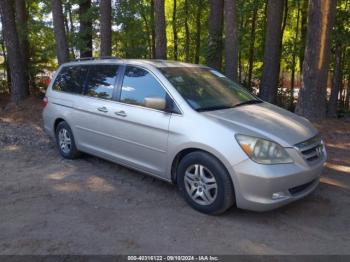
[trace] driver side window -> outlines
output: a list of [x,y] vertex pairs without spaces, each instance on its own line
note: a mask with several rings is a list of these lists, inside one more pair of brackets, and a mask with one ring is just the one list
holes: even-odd
[[152,74],[145,70],[134,66],[127,66],[124,76],[121,93],[120,101],[125,103],[142,106],[146,107],[145,102],[145,98],[150,97],[154,97],[166,99],[166,92],[159,82],[154,78]]

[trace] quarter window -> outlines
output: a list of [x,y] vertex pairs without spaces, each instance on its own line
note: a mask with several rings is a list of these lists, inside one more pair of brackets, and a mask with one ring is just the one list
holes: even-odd
[[145,98],[150,97],[156,97],[166,99],[166,92],[157,80],[147,71],[143,69],[136,67],[132,66],[128,66],[126,69],[123,82],[120,101],[126,103],[136,105],[145,106]]
[[61,91],[66,92],[77,94],[81,94],[82,92],[84,83],[87,75],[87,71],[88,71],[86,66],[67,66],[62,69],[56,79],[53,86],[53,90]]
[[87,82],[86,88],[84,94],[88,96],[107,99],[112,99],[115,82],[116,81],[118,65],[97,65],[95,66],[90,66]]

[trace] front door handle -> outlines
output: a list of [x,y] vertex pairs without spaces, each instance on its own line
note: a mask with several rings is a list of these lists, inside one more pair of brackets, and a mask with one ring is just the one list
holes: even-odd
[[114,113],[118,116],[126,117],[128,115],[124,112],[126,111],[120,110],[122,111],[118,111]]
[[102,107],[97,108],[98,111],[106,113],[107,111],[108,113],[108,109],[104,106]]

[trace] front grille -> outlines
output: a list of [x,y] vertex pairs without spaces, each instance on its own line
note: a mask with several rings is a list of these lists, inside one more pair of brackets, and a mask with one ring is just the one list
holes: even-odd
[[295,187],[289,189],[288,191],[289,191],[291,195],[295,195],[305,190],[314,183],[315,180],[313,180],[309,182]]
[[308,162],[314,162],[323,158],[324,152],[323,144],[321,138],[318,136],[316,136],[312,138],[303,142],[296,144],[295,146],[299,151],[304,159]]

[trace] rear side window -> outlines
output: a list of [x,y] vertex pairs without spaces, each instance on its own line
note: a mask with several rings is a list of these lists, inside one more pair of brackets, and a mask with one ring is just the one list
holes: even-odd
[[86,66],[67,66],[62,69],[57,77],[53,85],[53,90],[61,91],[66,92],[77,94],[82,94],[84,84],[87,74],[88,70]]
[[143,106],[145,106],[145,97],[155,97],[166,98],[166,92],[157,80],[147,71],[138,67],[128,66],[126,69],[124,77],[123,82],[120,101],[125,103]]
[[95,66],[90,66],[87,81],[86,88],[84,94],[88,96],[107,99],[112,99],[114,87],[116,80],[117,75],[118,65],[93,65]]

